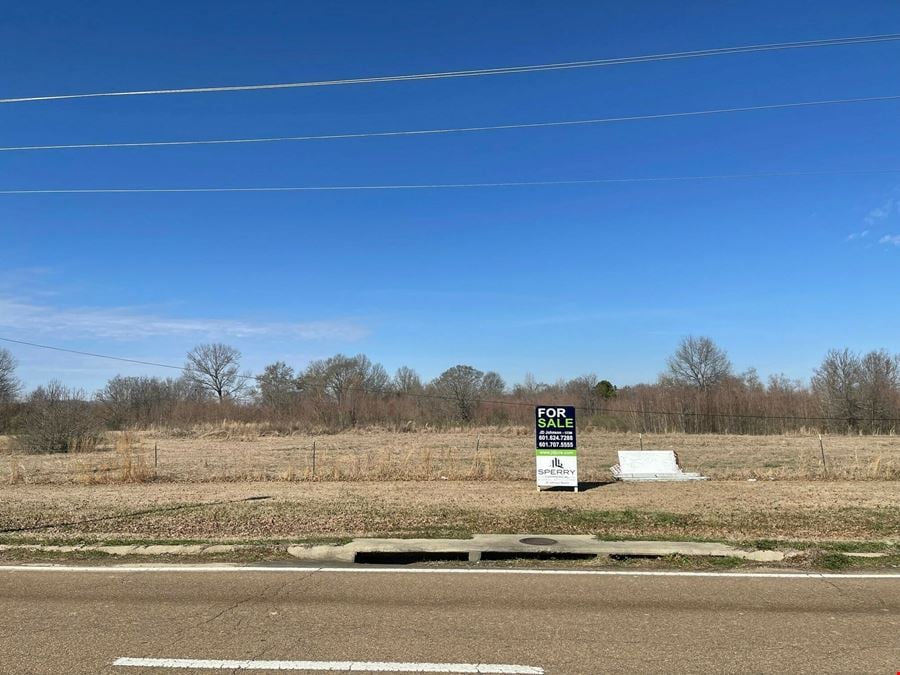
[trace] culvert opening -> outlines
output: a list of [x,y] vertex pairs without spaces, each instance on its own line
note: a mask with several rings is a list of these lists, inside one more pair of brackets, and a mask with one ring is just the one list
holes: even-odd
[[[447,562],[470,561],[469,552],[357,552],[355,558],[355,563],[360,564],[385,565],[407,565],[426,562]],[[601,556],[591,553],[575,553],[544,551],[532,552],[483,552],[479,555],[482,561],[501,561],[524,560],[559,561],[591,560]]]
[[463,561],[468,560],[468,553],[464,552],[358,552],[355,556],[355,563],[362,564],[407,565],[422,562]]

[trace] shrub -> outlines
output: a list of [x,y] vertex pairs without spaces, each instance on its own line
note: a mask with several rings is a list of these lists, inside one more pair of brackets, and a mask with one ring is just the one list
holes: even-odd
[[19,439],[24,451],[32,454],[93,451],[102,438],[101,424],[89,402],[85,401],[79,392],[68,389],[59,382],[51,381],[48,385],[39,387],[28,397],[23,418],[23,433]]

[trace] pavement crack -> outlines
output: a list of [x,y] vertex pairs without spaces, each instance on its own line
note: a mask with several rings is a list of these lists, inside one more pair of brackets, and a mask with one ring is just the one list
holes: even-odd
[[[189,624],[184,627],[180,627],[173,631],[173,635],[169,642],[169,648],[173,647],[184,640],[187,634],[216,621],[227,614],[235,610],[241,606],[257,598],[257,594],[254,593],[226,607],[211,617],[198,621],[196,617],[188,617],[183,622]],[[263,590],[264,594],[268,589],[268,586]]]
[[195,627],[203,626],[213,622],[225,615],[233,611],[242,605],[255,599],[255,595],[253,595],[237,602],[227,607],[211,617],[198,623]]
[[888,610],[890,609],[881,594],[876,591],[868,593],[862,588],[856,587],[856,584],[851,584],[847,590],[847,595],[855,597],[861,603],[874,599],[878,604],[880,609],[884,610]]
[[[191,633],[217,621],[245,605],[258,600],[262,602],[274,600],[278,608],[277,602],[279,597],[288,591],[289,587],[303,582],[316,574],[318,570],[314,569],[308,573],[300,576],[290,573],[288,578],[283,581],[276,581],[264,585],[261,591],[250,594],[242,599],[227,606],[212,616],[201,620],[200,617],[188,617],[182,622],[182,626],[174,630],[168,644],[169,648],[173,648],[181,642]],[[236,627],[240,627],[245,620],[239,617]]]
[[821,581],[823,581],[829,586],[834,589],[841,598],[846,600],[853,599],[852,596],[848,596],[844,591],[839,584],[826,577],[822,577]]
[[274,598],[276,599],[286,591],[288,587],[301,583],[313,577],[318,573],[319,569],[314,569],[300,577],[292,576],[285,581],[274,594]]

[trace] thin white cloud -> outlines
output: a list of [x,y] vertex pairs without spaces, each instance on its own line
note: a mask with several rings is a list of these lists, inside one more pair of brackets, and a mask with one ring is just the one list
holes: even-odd
[[256,323],[238,320],[197,318],[171,318],[142,312],[128,308],[61,308],[8,298],[0,297],[0,328],[26,332],[30,335],[51,334],[72,337],[90,337],[122,340],[164,336],[201,335],[213,338],[218,336],[236,338],[269,337],[287,337],[304,340],[332,340],[355,341],[369,334],[365,328],[351,321],[267,322]]
[[879,244],[885,245],[889,245],[900,246],[900,235],[885,235],[879,239]]
[[852,241],[865,238],[870,234],[870,230],[867,229],[859,232],[852,233],[846,237],[846,241]]
[[870,211],[863,220],[868,225],[873,225],[879,221],[886,219],[892,214],[896,206],[896,200],[892,197],[886,200],[882,205]]

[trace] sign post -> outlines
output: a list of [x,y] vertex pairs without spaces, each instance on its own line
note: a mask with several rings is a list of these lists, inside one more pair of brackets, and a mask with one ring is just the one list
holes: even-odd
[[538,490],[551,487],[573,487],[576,493],[578,489],[577,454],[575,406],[536,406],[535,411],[536,462],[536,479]]

